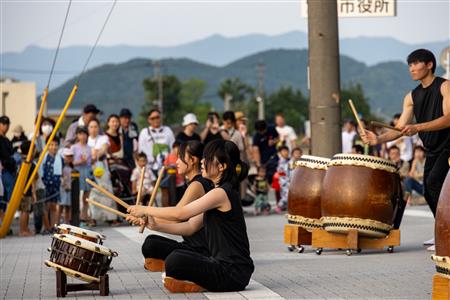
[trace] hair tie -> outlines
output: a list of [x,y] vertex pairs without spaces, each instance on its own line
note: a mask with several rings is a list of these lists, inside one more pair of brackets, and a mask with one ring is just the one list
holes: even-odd
[[241,164],[237,164],[235,169],[236,169],[237,176],[238,174],[239,176],[242,170],[242,168]]

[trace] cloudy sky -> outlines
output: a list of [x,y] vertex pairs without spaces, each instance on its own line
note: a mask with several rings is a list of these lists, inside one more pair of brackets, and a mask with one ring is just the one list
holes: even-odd
[[[176,45],[204,38],[213,34],[220,34],[226,36],[238,36],[253,33],[260,33],[272,35],[295,30],[307,31],[307,20],[300,16],[300,1],[241,1],[237,0],[209,1],[182,1],[119,0],[100,43],[102,45],[116,45],[120,44],[137,45]],[[339,19],[340,37],[373,36],[389,36],[408,43],[424,43],[432,41],[450,41],[450,0],[397,0],[397,17],[373,18],[353,18]],[[0,52],[21,51],[28,46],[35,45],[52,48],[57,45],[57,41],[67,7],[68,1],[64,0],[0,0],[1,39]],[[93,44],[111,5],[111,0],[73,0],[68,23],[62,45],[89,45]]]

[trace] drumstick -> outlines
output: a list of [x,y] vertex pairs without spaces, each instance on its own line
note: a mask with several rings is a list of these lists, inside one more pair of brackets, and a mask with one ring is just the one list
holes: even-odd
[[86,201],[89,203],[101,208],[114,214],[121,217],[125,218],[130,215],[128,214],[126,214],[114,209],[100,203],[88,198]]
[[117,203],[128,209],[130,205],[125,202],[116,196],[111,193],[101,186],[97,184],[88,178],[87,177],[86,182],[95,188],[100,192],[106,196],[113,200]]
[[349,99],[348,102],[350,106],[356,120],[358,125],[362,132],[361,136],[365,137],[365,129],[363,125],[358,116],[358,114],[354,105],[351,99]]
[[136,202],[136,205],[140,205],[141,193],[142,193],[144,177],[146,168],[145,169],[145,166],[141,168],[141,172],[139,181],[138,186],[138,190]]
[[[162,178],[164,174],[165,168],[163,167],[160,171],[156,183],[152,192],[152,194],[148,204],[149,207],[153,206],[153,204],[155,200],[157,192],[158,189],[161,182]],[[144,219],[145,223],[140,227],[139,233],[143,233],[144,230],[147,222],[147,218],[145,216]]]
[[398,128],[392,126],[388,124],[376,121],[371,121],[371,124],[378,127],[382,127],[393,130],[401,132],[402,131]]

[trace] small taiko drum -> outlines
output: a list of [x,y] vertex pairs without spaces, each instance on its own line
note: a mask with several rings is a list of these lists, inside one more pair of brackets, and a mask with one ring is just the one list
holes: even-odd
[[320,219],[321,217],[321,198],[322,182],[326,172],[326,169],[330,159],[315,156],[303,155],[297,163],[290,182],[288,194],[288,215],[287,213],[288,222],[292,224],[297,224],[306,230],[311,231],[316,228],[321,228],[322,226]]
[[102,245],[104,240],[106,239],[106,236],[97,232],[93,231],[67,224],[60,224],[56,226],[57,233],[62,234],[69,234],[74,236],[79,237],[92,242],[97,243]]
[[45,261],[46,265],[55,269],[62,271],[68,275],[87,282],[100,282],[100,276],[104,276],[109,269],[112,258],[118,256],[117,252],[111,250],[101,245],[72,235],[64,234],[54,234],[52,239],[50,259]]
[[439,199],[436,213],[435,230],[435,253],[432,257],[436,264],[436,269],[438,274],[449,279],[450,279],[450,172],[448,172],[442,188]]
[[351,229],[357,230],[359,235],[373,237],[385,237],[392,228],[398,202],[401,197],[401,181],[395,164],[387,160],[371,156],[355,154],[337,154],[331,159],[324,178],[321,199],[322,222],[325,230],[338,233],[346,233]]

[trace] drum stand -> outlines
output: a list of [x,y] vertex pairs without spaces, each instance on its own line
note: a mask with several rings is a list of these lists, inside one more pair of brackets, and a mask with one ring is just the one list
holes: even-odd
[[65,297],[68,292],[76,291],[93,290],[99,290],[101,296],[109,296],[109,278],[107,274],[100,276],[100,282],[95,282],[80,284],[73,284],[67,283],[67,275],[60,270],[56,270],[56,285],[57,297]]
[[450,299],[450,279],[447,278],[437,274],[436,273],[433,277],[432,298],[432,300],[446,300]]
[[312,237],[311,233],[307,231],[299,225],[293,224],[286,224],[284,228],[284,243],[288,245],[288,250],[292,252],[292,251],[296,250],[300,253],[304,252],[304,247],[301,245],[311,245]]
[[342,249],[346,249],[346,253],[348,256],[352,255],[354,249],[359,253],[363,249],[383,249],[384,247],[388,247],[388,252],[392,253],[394,250],[394,246],[400,246],[400,230],[396,229],[391,230],[385,238],[375,238],[358,236],[358,231],[354,229],[350,229],[346,234],[328,232],[323,229],[314,229],[312,233],[312,246],[317,248],[316,254],[321,255],[323,248]]

